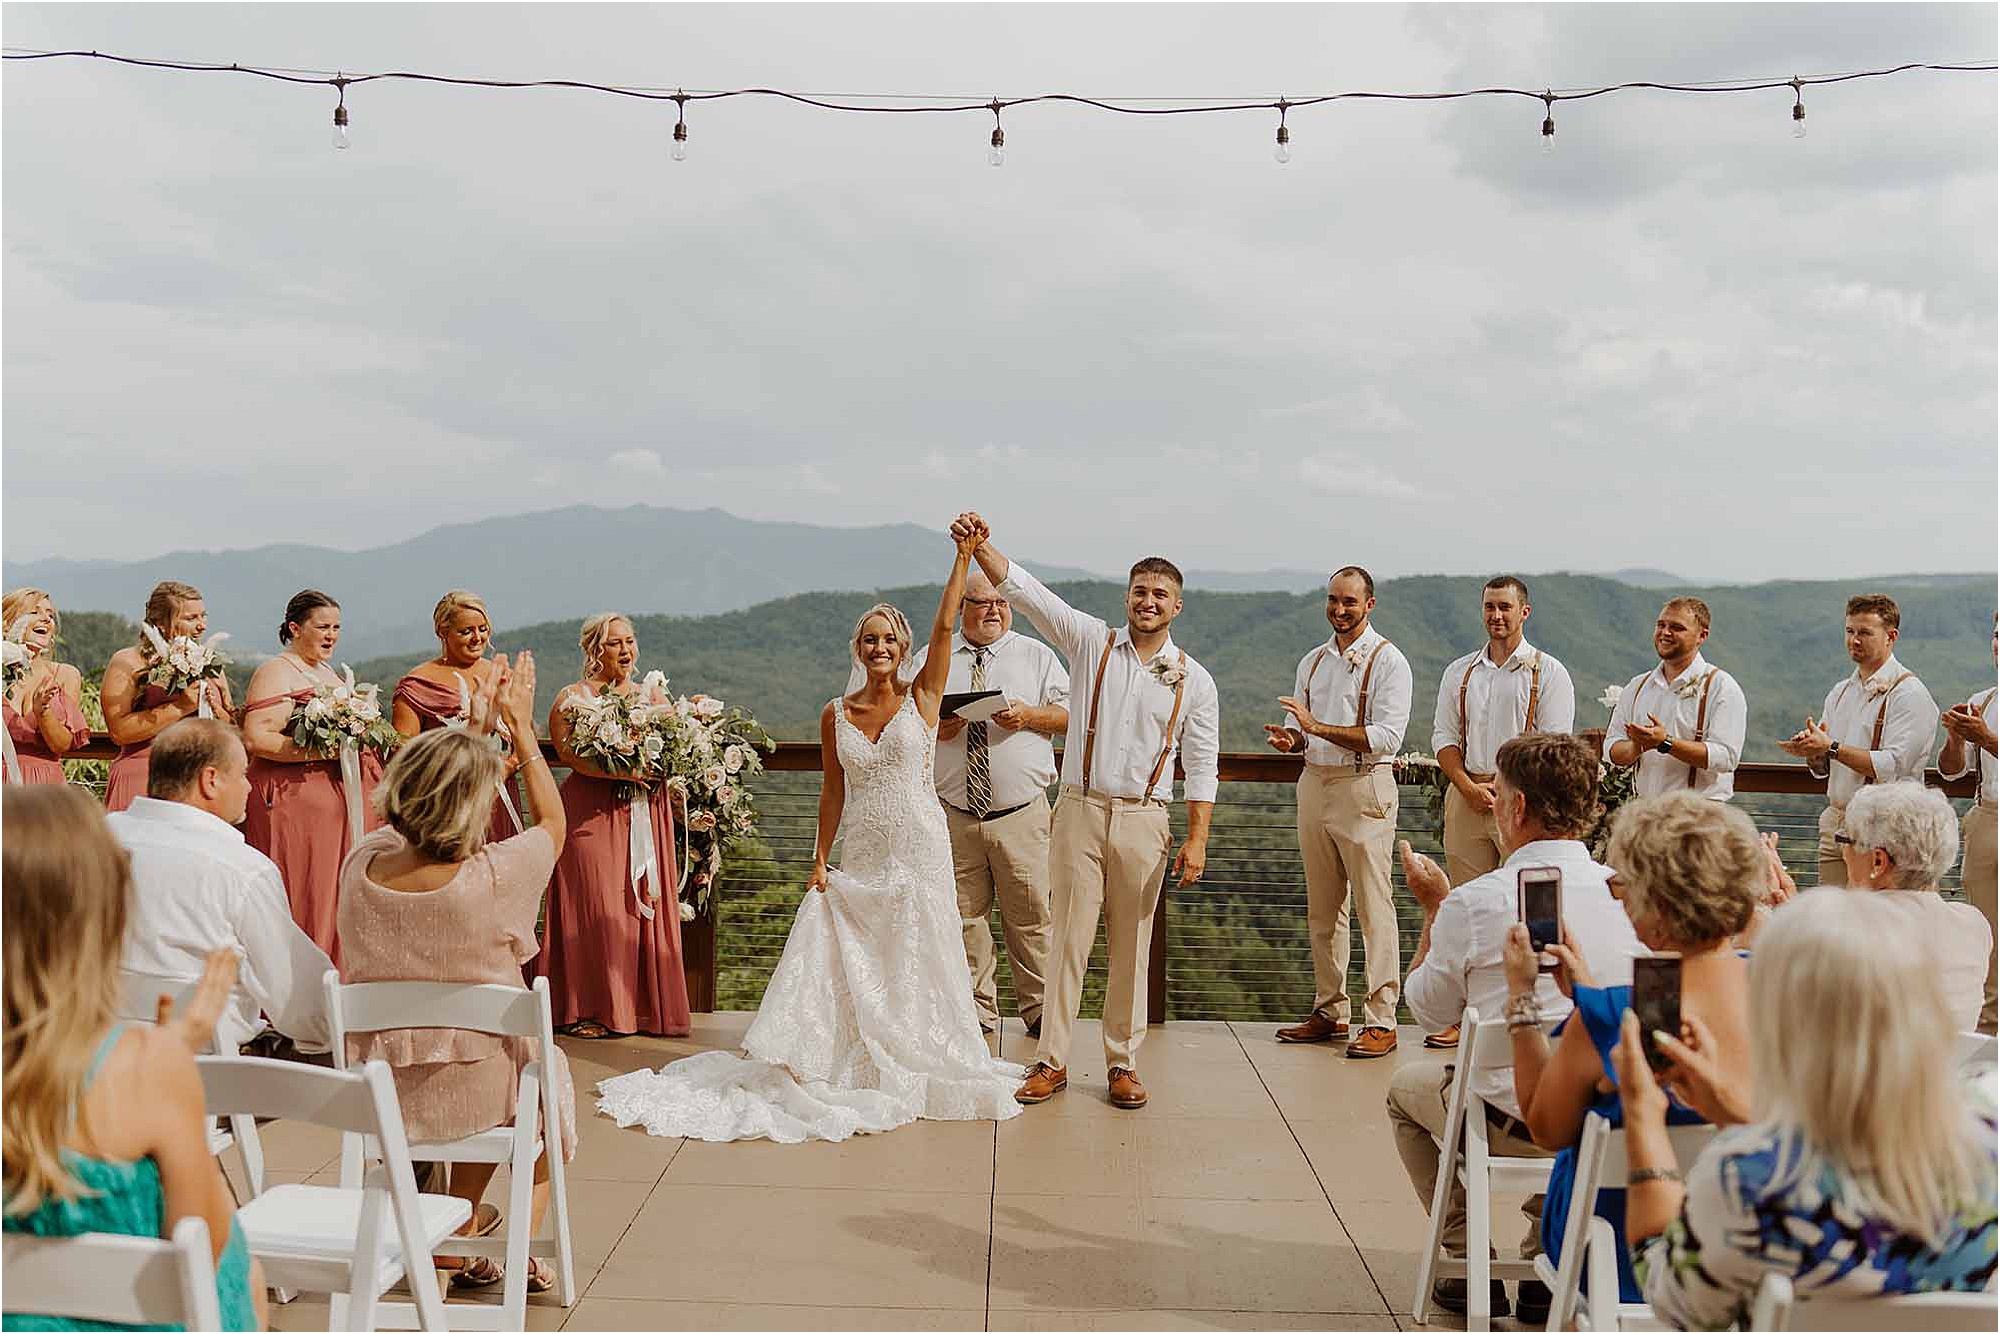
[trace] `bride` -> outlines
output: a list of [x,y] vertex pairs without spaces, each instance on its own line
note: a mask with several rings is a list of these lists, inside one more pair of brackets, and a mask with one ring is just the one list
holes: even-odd
[[[886,603],[872,607],[857,623],[850,649],[866,676],[858,690],[829,702],[820,720],[824,771],[814,866],[786,945],[743,1043],[743,1055],[716,1051],[601,1081],[598,1108],[625,1126],[641,1123],[651,1134],[721,1141],[762,1137],[787,1143],[888,1131],[917,1119],[1005,1119],[1021,1112],[1012,1094],[1021,1069],[990,1056],[978,1023],[964,956],[947,827],[933,787],[934,750],[954,620],[979,534],[961,542],[934,622],[926,664],[906,686],[897,671],[912,649],[909,622]],[[836,828],[844,835],[843,865],[830,870],[826,861]]]

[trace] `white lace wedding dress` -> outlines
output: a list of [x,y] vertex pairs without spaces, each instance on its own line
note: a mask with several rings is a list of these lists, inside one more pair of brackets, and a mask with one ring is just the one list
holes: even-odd
[[805,894],[757,1015],[744,1038],[744,1055],[716,1051],[601,1081],[598,1108],[625,1126],[641,1124],[652,1134],[720,1141],[763,1137],[787,1143],[886,1131],[919,1119],[1007,1119],[1022,1111],[1012,1095],[1022,1069],[991,1057],[978,1024],[962,940],[948,832],[933,786],[934,736],[908,695],[879,738],[871,743],[834,700],[836,748],[846,781],[842,866],[830,872],[826,891]]

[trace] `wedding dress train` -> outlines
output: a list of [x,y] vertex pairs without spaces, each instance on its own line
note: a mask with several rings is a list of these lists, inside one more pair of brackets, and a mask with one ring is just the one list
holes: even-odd
[[978,1024],[963,947],[948,832],[932,783],[935,737],[908,696],[874,743],[847,719],[841,701],[833,701],[836,749],[846,782],[842,866],[830,872],[826,891],[806,893],[740,1055],[717,1050],[599,1083],[599,1109],[624,1125],[642,1124],[651,1134],[720,1141],[762,1137],[786,1143],[887,1131],[917,1119],[1007,1119],[1022,1111],[1012,1094],[1022,1068],[991,1057]]

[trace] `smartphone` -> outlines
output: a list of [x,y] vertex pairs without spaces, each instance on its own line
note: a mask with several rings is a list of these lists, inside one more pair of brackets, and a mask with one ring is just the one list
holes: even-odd
[[1652,1037],[1656,1030],[1678,1037],[1681,1030],[1681,957],[1677,954],[1647,954],[1633,958],[1633,1007],[1640,1025],[1643,1050],[1649,1065],[1656,1071],[1664,1069],[1669,1062]]
[[1539,953],[1552,944],[1561,944],[1561,896],[1562,874],[1560,866],[1523,867],[1517,874],[1518,919],[1527,927],[1533,949]]

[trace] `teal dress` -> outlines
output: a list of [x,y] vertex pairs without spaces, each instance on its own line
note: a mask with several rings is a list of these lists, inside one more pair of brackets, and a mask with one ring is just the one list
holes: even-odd
[[[5,1217],[4,1231],[46,1237],[104,1233],[160,1238],[165,1235],[165,1202],[158,1167],[151,1157],[125,1163],[91,1158],[64,1149],[66,1164],[85,1192],[71,1201],[45,1197],[36,1209],[24,1215]],[[255,1308],[250,1286],[250,1258],[241,1227],[232,1219],[228,1243],[217,1262],[217,1286],[223,1330],[248,1331],[256,1329]],[[70,1330],[181,1329],[178,1325],[137,1326],[9,1313],[0,1320],[0,1330]],[[115,1026],[97,1051],[83,1084],[87,1088],[122,1033],[123,1024]]]

